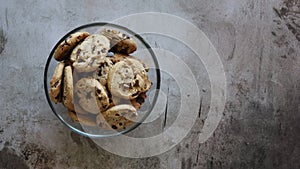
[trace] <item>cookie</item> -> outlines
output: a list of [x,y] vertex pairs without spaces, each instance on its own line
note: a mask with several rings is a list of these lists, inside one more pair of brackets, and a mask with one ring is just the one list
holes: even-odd
[[121,98],[130,100],[136,98],[140,93],[145,92],[150,89],[151,85],[151,83],[147,76],[146,71],[143,65],[138,61],[134,59],[128,58],[127,58],[122,61],[118,62],[114,65],[109,73],[108,81],[108,88],[110,91],[113,97],[119,97]]
[[109,98],[107,94],[106,90],[104,86],[100,84],[100,82],[92,78],[82,78],[76,83],[75,88],[75,92],[79,100],[78,101],[79,105],[86,111],[93,114],[98,114],[98,113],[106,110],[109,105]]
[[113,107],[109,109],[104,112],[97,115],[96,120],[97,125],[103,128],[107,128],[107,124],[113,129],[115,130],[126,129],[126,126],[127,127],[134,123],[133,122],[137,120],[138,115],[135,108],[134,107],[130,105],[122,104],[123,105],[118,105]]
[[71,34],[71,35],[58,45],[57,49],[55,50],[54,57],[57,61],[60,61],[69,59],[70,55],[70,54],[75,47],[76,46],[88,36],[89,36],[89,33],[87,32],[78,32]]
[[71,110],[68,110],[68,112],[73,121],[78,122],[81,124],[88,126],[97,126],[97,124],[95,120],[95,117],[92,117],[88,115],[77,114],[77,113]]
[[107,80],[108,85],[107,86],[113,97],[120,97],[124,99],[129,99],[131,95],[136,91],[132,90],[132,85],[131,85],[134,78],[134,76],[132,68],[124,61],[120,61],[114,65],[109,73],[108,82]]
[[71,66],[66,66],[64,69],[64,75],[63,96],[62,101],[64,106],[69,109],[73,111],[74,111],[74,105],[73,88],[73,79],[72,70]]
[[61,102],[62,92],[62,84],[64,68],[65,64],[62,62],[60,62],[56,67],[54,73],[50,82],[50,99],[55,103]]
[[134,58],[126,58],[124,61],[126,62],[132,67],[135,77],[134,81],[132,85],[137,88],[137,91],[141,91],[139,93],[145,92],[149,90],[152,84],[147,75],[147,69],[142,62]]
[[106,57],[107,54],[110,47],[110,43],[108,39],[104,36],[99,34],[94,34],[89,36],[84,40],[84,41],[75,47],[71,54],[71,61],[74,62],[73,65],[75,71],[80,72],[91,72],[96,70],[99,66],[102,60],[100,59]]
[[111,51],[127,54],[130,54],[134,52],[135,50],[136,52],[137,46],[136,42],[131,39],[126,39],[124,40],[123,40],[117,43],[116,45],[112,46],[111,47]]
[[137,45],[136,42],[127,35],[116,30],[104,29],[101,32],[101,34],[107,37],[110,41],[110,45],[111,49],[110,50],[114,52],[117,52],[127,54],[133,53],[137,49]]
[[109,72],[112,67],[113,63],[112,62],[109,58],[105,57],[103,58],[101,58],[98,63],[99,63],[99,65],[95,72],[94,71],[93,77],[97,80],[104,86],[106,85]]

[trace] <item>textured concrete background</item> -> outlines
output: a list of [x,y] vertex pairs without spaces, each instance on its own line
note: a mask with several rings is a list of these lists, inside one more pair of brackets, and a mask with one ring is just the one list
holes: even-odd
[[[0,0],[0,16],[0,113],[0,168],[101,168],[105,169],[154,168],[178,168],[185,169],[196,168],[219,169],[237,169],[241,168],[250,169],[295,169],[300,168],[300,113],[299,109],[300,97],[300,0],[178,0],[174,1],[168,0],[161,2],[149,0],[135,0],[117,1],[105,0],[101,1],[89,0],[84,2],[67,0],[63,1],[13,1]],[[226,71],[228,96],[224,116],[213,136],[203,144],[199,144],[197,140],[205,115],[198,119],[193,129],[183,141],[170,151],[155,157],[140,159],[123,158],[112,154],[98,147],[90,140],[73,133],[60,123],[52,113],[46,102],[43,89],[43,71],[46,59],[51,49],[58,39],[68,31],[79,25],[95,21],[109,21],[125,15],[148,11],[164,12],[176,15],[188,20],[204,31],[215,46],[220,55]],[[201,113],[205,114],[208,110],[209,102],[209,92],[202,90],[203,98]],[[192,71],[198,71],[196,66]]]

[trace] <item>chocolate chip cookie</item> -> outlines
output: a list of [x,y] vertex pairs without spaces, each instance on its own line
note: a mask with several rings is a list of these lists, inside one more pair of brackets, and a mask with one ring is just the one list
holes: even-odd
[[92,78],[82,78],[76,83],[75,88],[75,92],[79,100],[78,101],[79,105],[86,111],[92,114],[97,114],[101,112],[106,110],[109,105],[109,100],[105,87],[98,81]]
[[107,29],[103,29],[101,32],[101,34],[107,37],[110,41],[110,45],[111,51],[121,53],[128,54],[132,53],[137,50],[137,46],[136,42],[127,35],[123,33],[119,32],[121,31]]
[[136,98],[140,93],[145,92],[150,89],[151,85],[151,83],[147,76],[146,71],[142,63],[134,59],[127,58],[122,61],[118,62],[114,65],[109,73],[108,82],[108,88],[110,91],[113,97],[121,97],[121,98],[130,100]]
[[99,34],[94,34],[89,36],[82,42],[82,43],[75,47],[71,54],[71,61],[74,62],[73,65],[75,71],[80,72],[91,72],[96,70],[101,62],[101,58],[107,57],[106,56],[110,47],[110,43],[108,39],[104,36]]
[[61,102],[62,96],[62,87],[63,75],[65,63],[61,62],[56,66],[54,73],[50,82],[50,99],[55,103]]
[[70,56],[70,54],[75,47],[76,46],[86,38],[90,34],[87,32],[77,32],[72,34],[62,42],[59,45],[55,51],[54,56],[54,57],[57,61],[68,60]]
[[98,126],[105,128],[107,128],[107,123],[112,129],[116,130],[125,129],[129,126],[135,121],[137,120],[138,115],[136,110],[133,106],[124,104],[120,105],[118,105],[111,108],[110,108],[104,112],[99,114],[96,118],[96,122]]
[[69,109],[73,111],[74,111],[74,105],[73,88],[73,79],[72,70],[71,66],[66,66],[64,69],[64,79],[63,92],[63,96],[62,101],[64,106]]

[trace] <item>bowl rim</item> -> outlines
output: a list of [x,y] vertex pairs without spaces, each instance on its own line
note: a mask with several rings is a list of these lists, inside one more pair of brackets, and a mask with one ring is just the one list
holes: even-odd
[[[138,34],[127,28],[123,26],[114,23],[104,22],[93,22],[91,23],[85,24],[77,27],[70,31],[61,38],[52,49],[47,59],[46,64],[44,70],[44,89],[47,101],[51,109],[54,114],[63,124],[76,133],[81,135],[84,136],[92,138],[105,138],[110,137],[117,136],[128,133],[132,131],[142,124],[142,123],[149,115],[152,111],[157,100],[159,92],[161,80],[161,76],[158,61],[156,56],[150,45]],[[55,50],[62,41],[66,39],[69,35],[74,33],[80,30],[90,27],[100,26],[104,26],[106,25],[120,29],[124,30],[132,35],[141,41],[146,47],[150,53],[154,62],[157,81],[155,91],[155,93],[152,104],[149,110],[140,121],[135,123],[127,129],[116,133],[102,135],[96,134],[87,133],[78,129],[74,127],[63,119],[63,117],[58,114],[55,109],[49,96],[48,85],[48,78],[47,76],[50,63],[53,58],[53,57]]]

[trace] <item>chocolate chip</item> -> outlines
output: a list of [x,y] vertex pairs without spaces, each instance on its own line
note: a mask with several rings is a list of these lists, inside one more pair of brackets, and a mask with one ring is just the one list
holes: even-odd
[[133,89],[133,87],[131,83],[129,83],[129,89]]
[[136,102],[140,103],[138,104],[143,104],[145,100],[143,97],[137,97],[136,100]]
[[135,87],[139,87],[139,80],[136,80],[133,86]]
[[86,62],[81,58],[79,58],[78,61],[78,63]]
[[59,82],[60,81],[56,81],[54,85],[52,86],[57,87],[59,83]]
[[116,117],[120,116],[117,112],[115,115],[116,116],[118,116]]
[[102,74],[102,69],[100,68],[98,72],[98,73],[99,78]]
[[66,40],[65,38],[63,46],[68,45],[66,46],[70,46],[71,45],[67,42],[67,38]]
[[76,53],[77,57],[80,53],[81,51],[81,49],[78,49]]
[[58,100],[60,99],[60,95],[58,95],[54,98]]
[[138,91],[131,96],[133,97],[137,96],[140,92]]
[[117,126],[113,125],[112,126],[113,129],[117,129]]
[[124,124],[120,123],[118,124],[121,126]]
[[96,48],[95,44],[92,48],[92,52],[93,54]]

